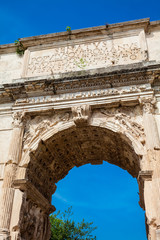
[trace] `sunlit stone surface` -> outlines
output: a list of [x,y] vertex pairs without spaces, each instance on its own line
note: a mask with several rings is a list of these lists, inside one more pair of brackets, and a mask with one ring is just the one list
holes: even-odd
[[101,164],[106,161],[128,171],[138,181],[140,196],[140,205],[146,212],[146,229],[148,240],[160,240],[160,142],[159,138],[160,126],[160,21],[152,22],[147,19],[73,31],[20,39],[25,49],[24,55],[20,57],[16,52],[16,48],[14,44],[0,46],[0,148],[1,152],[0,161],[0,240],[47,240],[50,236],[49,214],[56,209],[51,204],[51,197],[56,189],[56,183],[67,175],[74,166],[81,166],[88,163],[95,164]]

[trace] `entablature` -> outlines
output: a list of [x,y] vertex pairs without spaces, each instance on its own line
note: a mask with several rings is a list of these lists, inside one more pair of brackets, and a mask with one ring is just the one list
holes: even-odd
[[93,70],[74,72],[58,75],[57,77],[47,76],[43,77],[25,78],[14,80],[12,84],[2,84],[0,88],[0,103],[10,102],[14,102],[18,99],[24,98],[44,96],[64,94],[77,92],[84,91],[91,91],[97,89],[105,89],[121,87],[125,87],[135,85],[139,86],[143,84],[154,83],[155,74],[153,73],[160,74],[160,64],[156,64],[152,62],[148,64],[138,63],[140,64],[130,64],[126,66],[117,66],[109,68],[105,68]]

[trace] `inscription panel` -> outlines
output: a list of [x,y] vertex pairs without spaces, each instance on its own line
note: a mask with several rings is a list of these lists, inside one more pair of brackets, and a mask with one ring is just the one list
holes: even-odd
[[139,36],[133,36],[124,38],[111,40],[106,39],[91,41],[77,43],[69,41],[60,45],[41,50],[39,49],[32,51],[28,51],[27,67],[24,72],[24,75],[28,77],[34,76],[63,73],[74,71],[94,69],[120,64],[120,65],[138,62],[146,59],[146,52],[140,45]]

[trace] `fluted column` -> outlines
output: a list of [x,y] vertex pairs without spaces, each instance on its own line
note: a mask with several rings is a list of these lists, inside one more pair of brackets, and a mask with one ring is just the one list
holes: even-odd
[[158,130],[154,115],[154,110],[156,102],[155,98],[141,98],[141,103],[143,107],[143,117],[144,129],[146,136],[146,143],[147,149],[155,149],[160,150],[160,142],[159,137]]
[[22,112],[16,112],[13,116],[13,125],[12,136],[10,144],[8,159],[6,163],[4,175],[4,179],[2,189],[1,199],[0,204],[1,208],[0,215],[0,240],[8,239],[10,234],[9,232],[10,224],[12,209],[14,194],[14,188],[12,188],[12,184],[14,179],[17,167],[17,165],[21,156],[22,145],[23,133],[24,132],[23,121],[24,113]]
[[144,164],[144,170],[148,170],[153,172],[151,181],[144,181],[144,199],[147,221],[147,222],[149,230],[148,237],[149,240],[160,240],[159,227],[160,229],[160,143],[158,130],[154,114],[154,109],[156,102],[157,101],[153,98],[146,98],[140,100],[143,107],[143,117],[144,129],[146,137],[146,154]]

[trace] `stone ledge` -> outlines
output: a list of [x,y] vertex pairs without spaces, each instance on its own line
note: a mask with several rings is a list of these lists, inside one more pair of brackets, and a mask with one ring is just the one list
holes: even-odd
[[[49,34],[30,37],[22,38],[19,39],[26,48],[38,45],[53,43],[53,41],[66,41],[71,39],[82,38],[86,37],[93,36],[108,34],[112,34],[116,32],[125,31],[141,28],[142,28],[146,31],[149,25],[151,26],[160,25],[160,21],[155,21],[150,23],[150,19],[149,18],[145,18],[143,19],[130,21],[119,23],[111,24],[95,27],[87,28],[76,30],[72,30],[70,35],[67,31],[63,32]],[[1,45],[0,46],[0,54],[3,54],[16,52],[16,48],[14,43],[9,44]]]
[[46,212],[51,213],[56,210],[54,206],[50,204],[46,198],[32,185],[32,183],[24,179],[20,180],[15,180],[13,184],[13,186],[16,190],[16,188],[22,190],[20,191],[25,191],[27,193],[27,197],[28,197],[35,203],[39,206]]
[[139,197],[140,199],[139,204],[142,209],[145,210],[144,195],[144,182],[147,181],[152,181],[152,179],[153,171],[149,170],[145,170],[147,171],[140,171],[137,179],[139,184]]
[[2,103],[13,102],[20,98],[26,98],[34,96],[41,96],[56,95],[69,92],[71,93],[84,91],[88,91],[96,89],[104,89],[121,87],[134,85],[149,84],[153,83],[155,77],[153,73],[160,74],[160,64],[151,63],[144,63],[130,64],[125,66],[121,66],[117,67],[97,69],[97,74],[94,70],[82,71],[77,74],[77,72],[72,72],[65,74],[61,74],[55,78],[49,74],[49,76],[25,78],[14,80],[13,84],[5,84],[1,85],[0,90],[0,102]]

